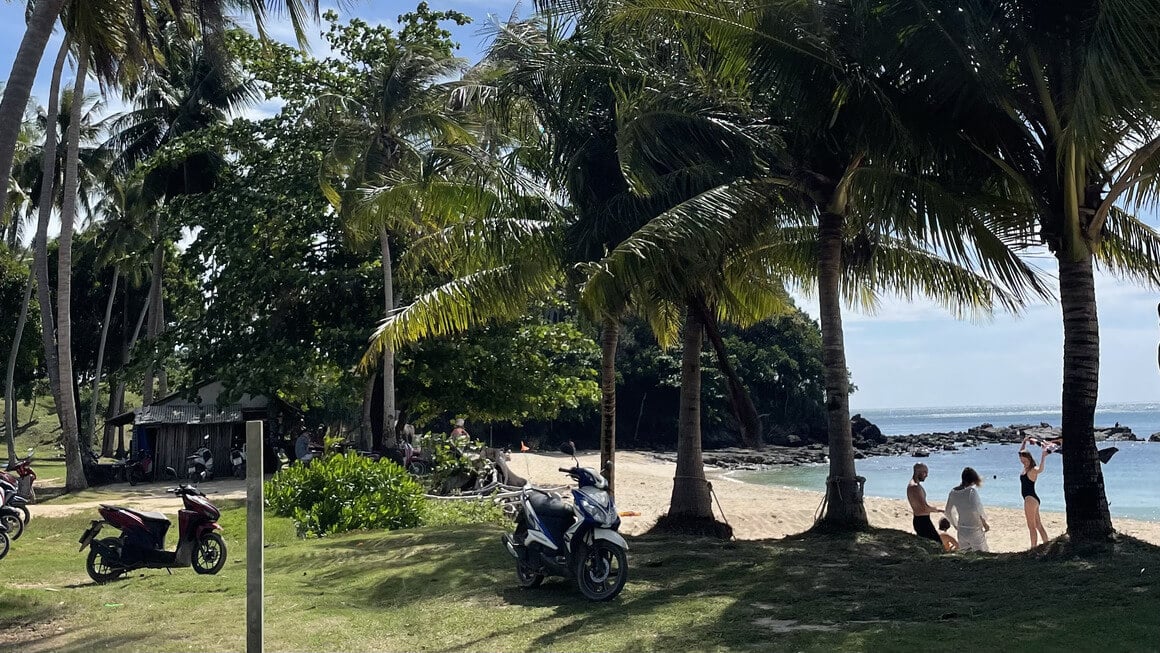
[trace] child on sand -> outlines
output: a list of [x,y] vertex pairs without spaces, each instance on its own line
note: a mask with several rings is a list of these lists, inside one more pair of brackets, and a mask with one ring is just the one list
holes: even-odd
[[949,520],[945,517],[940,519],[938,526],[940,532],[939,535],[946,552],[953,552],[958,550],[959,546],[957,539],[947,532],[951,525]]

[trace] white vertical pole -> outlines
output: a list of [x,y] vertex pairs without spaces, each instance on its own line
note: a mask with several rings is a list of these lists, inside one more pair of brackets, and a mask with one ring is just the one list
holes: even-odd
[[263,488],[264,456],[263,425],[262,421],[247,421],[246,425],[247,519],[246,649],[246,653],[261,653],[263,649],[263,507]]

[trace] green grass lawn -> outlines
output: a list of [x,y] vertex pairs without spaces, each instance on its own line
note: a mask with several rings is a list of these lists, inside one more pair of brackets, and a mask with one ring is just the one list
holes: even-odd
[[[1088,559],[1022,554],[991,556],[937,554],[910,535],[884,530],[849,537],[807,535],[780,541],[732,543],[653,537],[631,539],[629,584],[619,599],[603,605],[586,602],[571,582],[550,581],[536,591],[516,588],[511,562],[499,544],[500,528],[489,526],[427,528],[393,533],[365,532],[324,539],[298,540],[288,519],[266,520],[266,650],[530,651],[751,650],[1151,650],[1160,645],[1160,548],[1126,539],[1110,555]],[[92,585],[75,542],[92,516],[36,520],[0,566],[0,649],[21,646],[25,650],[227,651],[244,649],[244,511],[235,504],[222,514],[230,560],[219,576],[198,576],[191,570],[148,570],[107,586]]]

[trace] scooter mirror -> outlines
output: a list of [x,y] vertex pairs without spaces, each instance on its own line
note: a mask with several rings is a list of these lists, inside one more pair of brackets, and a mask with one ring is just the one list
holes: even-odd
[[165,469],[166,474],[172,478],[177,480],[178,476],[176,470],[172,467],[168,466]]
[[573,456],[575,455],[575,449],[574,445],[572,441],[566,441],[560,445],[560,451],[568,455]]

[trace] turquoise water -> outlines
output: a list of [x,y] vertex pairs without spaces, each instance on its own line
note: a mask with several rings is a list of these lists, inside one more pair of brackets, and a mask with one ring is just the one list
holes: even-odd
[[[902,499],[915,462],[921,461],[929,466],[930,474],[925,484],[930,502],[941,506],[951,488],[958,485],[963,466],[973,466],[984,479],[981,495],[985,505],[1019,508],[1023,505],[1018,478],[1021,468],[1017,457],[1018,445],[991,445],[952,452],[935,452],[923,460],[907,456],[881,456],[857,461],[858,473],[867,478],[866,496]],[[1120,450],[1103,468],[1108,499],[1113,516],[1160,522],[1160,443],[1136,442],[1099,443],[1100,448],[1115,446]],[[1046,421],[1058,427],[1059,417],[1048,408],[1019,407],[927,409],[906,409],[891,411],[862,411],[863,416],[875,423],[888,435],[964,430],[987,421],[997,426]],[[828,469],[825,464],[734,473],[734,478],[748,482],[821,491]],[[1144,438],[1160,429],[1159,405],[1122,405],[1097,414],[1097,425],[1110,426],[1118,421]],[[1036,483],[1044,511],[1064,511],[1061,460],[1057,454],[1048,456],[1045,471]],[[1032,447],[1037,459],[1040,450]]]

